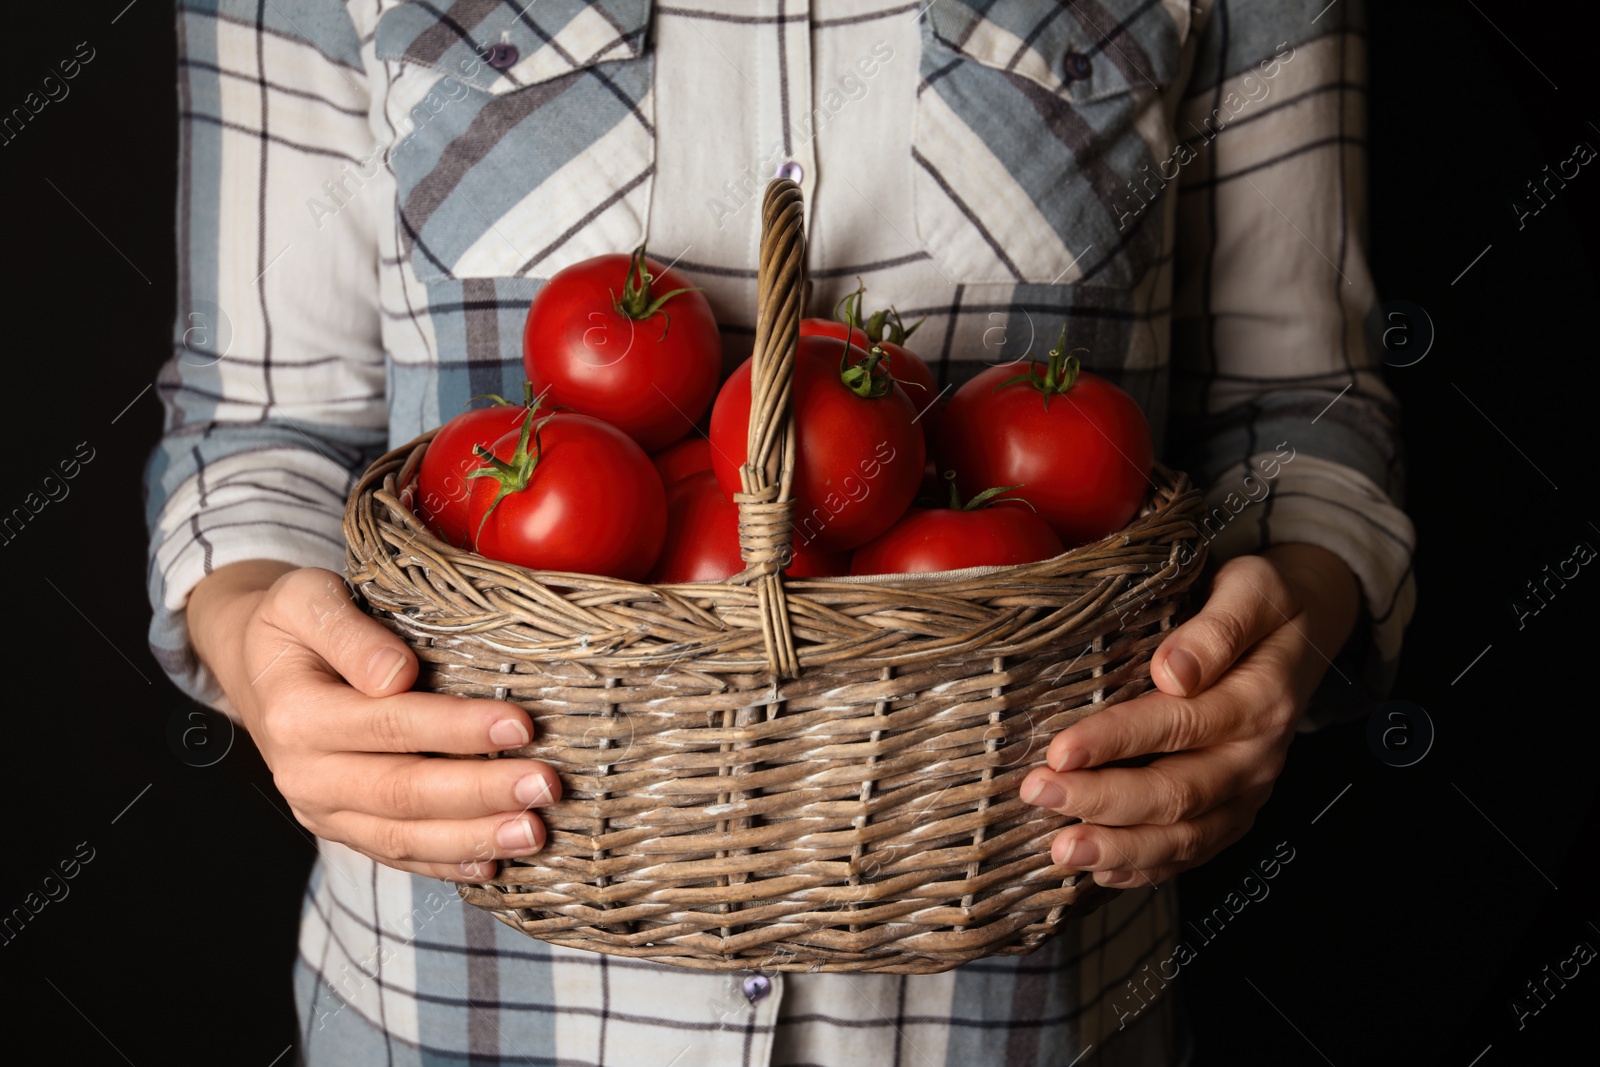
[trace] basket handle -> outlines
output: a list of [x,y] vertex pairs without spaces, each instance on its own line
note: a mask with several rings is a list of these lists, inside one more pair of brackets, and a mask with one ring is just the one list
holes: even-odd
[[796,453],[796,437],[792,398],[797,343],[807,282],[801,187],[788,178],[778,178],[769,183],[764,193],[758,270],[757,317],[751,377],[751,400],[746,463],[740,470],[742,491],[733,495],[738,509],[740,551],[747,568],[733,580],[755,588],[769,670],[780,678],[797,677],[799,668],[781,573],[792,554],[794,505],[792,496]]

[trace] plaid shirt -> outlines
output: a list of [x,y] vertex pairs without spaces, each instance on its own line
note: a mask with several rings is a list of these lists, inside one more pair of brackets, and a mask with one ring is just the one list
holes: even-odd
[[[1363,621],[1302,726],[1360,711],[1387,688],[1413,599],[1395,412],[1363,329],[1375,297],[1364,257],[1364,48],[1358,3],[1278,0],[693,0],[685,6],[648,0],[218,0],[181,3],[180,322],[161,384],[168,429],[148,468],[153,649],[179,686],[221,708],[227,701],[188,643],[183,606],[194,583],[219,565],[260,557],[340,569],[342,507],[354,475],[381,451],[445,420],[477,393],[518,391],[522,317],[543,279],[578,259],[648,243],[704,287],[723,327],[729,367],[752,343],[760,188],[784,164],[805,189],[815,312],[864,280],[870,301],[925,320],[915,343],[945,384],[1049,346],[1063,321],[1091,367],[1131,391],[1149,414],[1162,456],[1212,490],[1204,531],[1221,557],[1291,540],[1321,544],[1348,562],[1364,593]],[[447,885],[399,873],[326,841],[306,899],[297,976],[307,1059],[321,1063],[797,1064],[1172,1063],[1170,995],[1131,1018],[1119,1007],[1172,951],[1176,911],[1171,889],[1131,891],[1029,957],[984,960],[938,976],[784,974],[752,1005],[738,978],[548,947],[461,905]]]

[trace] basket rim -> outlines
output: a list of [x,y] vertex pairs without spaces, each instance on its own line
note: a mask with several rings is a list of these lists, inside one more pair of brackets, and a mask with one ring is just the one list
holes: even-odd
[[[663,664],[693,663],[710,672],[764,675],[787,682],[846,659],[863,666],[904,668],[954,657],[1027,655],[1093,627],[1099,615],[1159,610],[1161,602],[1188,589],[1206,558],[1206,543],[1193,519],[1201,498],[1184,473],[1157,466],[1151,480],[1161,479],[1134,521],[1116,534],[1043,561],[997,568],[987,573],[949,572],[878,576],[874,583],[764,575],[747,570],[722,582],[655,585],[604,576],[536,570],[487,558],[437,538],[411,509],[417,468],[435,429],[388,453],[370,466],[351,492],[345,514],[346,575],[365,603],[416,634],[441,639],[508,628],[490,644],[501,652],[545,664],[582,664],[594,669],[658,670]],[[792,665],[781,670],[767,652],[768,628],[760,598],[775,584],[782,599],[785,625],[813,632],[791,645]],[[862,614],[883,616],[869,601],[900,600],[891,610],[912,616],[969,618],[972,629],[914,632],[854,621]],[[415,566],[430,572],[429,589],[406,573]],[[440,597],[454,600],[457,615],[451,619]],[[1042,618],[1031,609],[1049,606]]]

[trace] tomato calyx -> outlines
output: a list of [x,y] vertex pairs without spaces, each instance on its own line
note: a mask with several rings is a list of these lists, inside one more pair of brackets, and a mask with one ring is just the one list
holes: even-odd
[[1081,370],[1081,364],[1076,355],[1079,351],[1088,352],[1087,348],[1066,349],[1066,327],[1063,326],[1060,339],[1055,347],[1050,350],[1043,376],[1036,374],[1036,361],[1031,359],[1026,372],[1006,380],[995,387],[996,391],[1017,383],[1025,382],[1042,395],[1047,410],[1051,396],[1067,394],[1075,383]]
[[[506,496],[526,489],[542,457],[542,443],[539,432],[545,422],[557,413],[553,411],[539,417],[543,396],[531,400],[523,421],[516,447],[509,460],[502,460],[481,444],[474,445],[473,453],[487,464],[466,474],[468,479],[477,477],[494,478],[499,484],[495,497],[485,510],[474,537],[475,544],[489,516]],[[529,451],[530,437],[533,444],[533,451]]]
[[906,341],[926,319],[921,319],[907,328],[896,309],[892,307],[878,311],[869,317],[864,316],[863,309],[865,286],[858,277],[858,288],[841,299],[834,309],[834,319],[853,329],[859,329],[874,345],[885,341],[902,346]]
[[685,293],[699,291],[698,287],[679,288],[653,298],[649,288],[655,279],[645,263],[646,246],[642,244],[632,252],[629,271],[620,298],[613,293],[614,308],[618,313],[633,321],[645,321],[660,313],[665,319],[661,340],[665,338],[670,327],[670,315],[662,309],[664,304],[672,298]]
[[888,355],[878,344],[874,344],[864,357],[852,363],[848,359],[852,347],[846,338],[840,361],[840,380],[854,394],[865,399],[874,399],[886,396],[893,390],[896,380],[888,371]]
[[[1004,494],[1024,487],[1023,483],[1009,486],[993,487],[983,490],[964,503],[962,502],[956,482],[957,474],[954,470],[948,470],[943,475],[949,486],[950,509],[969,512],[983,509],[993,503]],[[1012,497],[1007,499],[1022,503],[1037,514],[1037,509],[1023,497]]]
[[897,310],[892,306],[873,314],[861,329],[874,341],[886,341],[902,346],[916,330],[926,321],[925,317],[907,327]]

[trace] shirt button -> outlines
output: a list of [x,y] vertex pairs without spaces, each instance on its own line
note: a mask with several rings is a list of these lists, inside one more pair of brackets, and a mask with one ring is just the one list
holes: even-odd
[[1087,79],[1092,73],[1092,63],[1084,54],[1074,51],[1066,54],[1063,61],[1063,71],[1067,78],[1074,81]]
[[751,1004],[755,1004],[766,998],[771,992],[772,982],[763,974],[753,974],[744,979],[742,986],[743,994]]
[[803,169],[799,164],[789,160],[779,165],[774,174],[774,178],[787,178],[798,184],[803,180]]
[[493,68],[503,72],[515,65],[519,58],[519,51],[515,45],[505,42],[499,42],[490,47],[486,62]]

